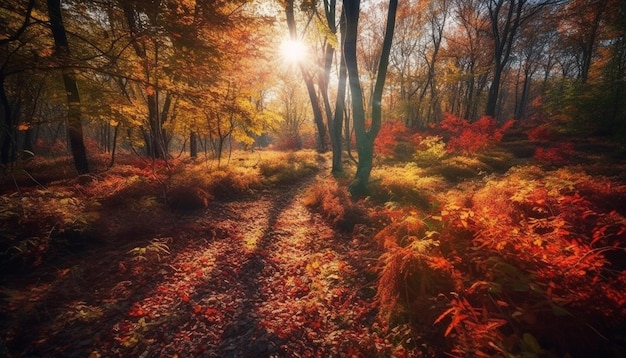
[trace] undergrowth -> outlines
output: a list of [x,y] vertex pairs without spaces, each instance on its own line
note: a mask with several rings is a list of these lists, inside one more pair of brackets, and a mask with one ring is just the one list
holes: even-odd
[[[386,251],[380,258],[378,293],[382,317],[392,327],[408,323],[426,332],[431,327],[429,342],[444,336],[447,353],[460,357],[601,356],[618,356],[625,353],[623,343],[626,302],[623,292],[626,288],[626,222],[623,201],[615,200],[626,196],[626,186],[606,178],[587,175],[581,168],[573,167],[550,171],[534,166],[513,167],[503,176],[487,175],[481,179],[428,189],[428,180],[420,188],[429,190],[431,206],[421,205],[419,197],[413,204],[380,206],[376,210],[385,223],[374,237]],[[420,170],[410,166],[380,169],[393,172],[397,185],[394,191],[412,193]]]
[[[196,161],[189,159],[147,160],[136,157],[121,156],[113,167],[106,168],[107,157],[97,157],[92,167],[103,169],[93,174],[85,181],[70,172],[67,158],[50,158],[38,157],[27,163],[20,163],[4,180],[3,190],[8,192],[0,197],[0,268],[15,270],[30,269],[40,265],[52,250],[62,247],[76,247],[89,244],[99,232],[106,232],[115,237],[130,237],[141,238],[158,234],[159,227],[163,225],[162,218],[168,211],[189,212],[206,208],[214,200],[235,200],[252,194],[268,186],[281,185],[292,185],[318,171],[320,156],[313,151],[306,151],[287,153],[264,151],[260,153],[238,152],[232,164],[219,166],[212,162]],[[15,180],[9,180],[12,174]]]

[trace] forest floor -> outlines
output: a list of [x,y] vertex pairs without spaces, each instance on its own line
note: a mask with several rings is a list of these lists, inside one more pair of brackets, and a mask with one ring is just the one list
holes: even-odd
[[351,201],[345,189],[350,177],[334,178],[330,175],[329,157],[312,151],[235,153],[230,165],[217,166],[210,161],[179,159],[167,163],[120,155],[115,166],[108,168],[104,156],[96,161],[93,176],[76,178],[68,158],[40,157],[12,169],[0,184],[0,357],[438,357],[442,356],[563,357],[622,357],[626,349],[626,295],[626,173],[626,147],[594,140],[537,151],[552,142],[510,141],[491,151],[472,155],[448,153],[437,139],[407,162],[379,162],[372,172],[371,197]]
[[[122,207],[102,224],[97,245],[53,255],[54,261],[45,263],[27,274],[22,272],[4,275],[1,280],[1,357],[33,356],[101,357],[124,356],[149,357],[191,357],[344,356],[367,351],[374,355],[385,350],[385,340],[376,321],[374,265],[379,254],[369,241],[337,232],[318,215],[309,211],[302,203],[302,195],[313,180],[312,176],[294,185],[269,188],[241,200],[212,202],[206,209],[189,213],[163,212],[141,218],[129,217]],[[133,220],[151,220],[152,232],[133,232]]]

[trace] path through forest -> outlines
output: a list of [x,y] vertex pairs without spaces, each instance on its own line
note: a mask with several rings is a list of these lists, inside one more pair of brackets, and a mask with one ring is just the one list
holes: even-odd
[[[53,273],[30,278],[30,282],[14,283],[12,297],[2,304],[9,314],[1,318],[15,320],[8,330],[3,327],[7,352],[11,355],[111,357],[115,356],[162,357],[246,357],[375,356],[388,349],[375,318],[377,312],[374,301],[376,251],[363,236],[338,233],[303,205],[303,197],[313,179],[307,179],[306,184],[268,189],[242,201],[214,202],[204,211],[184,214],[169,213],[155,220],[155,232],[149,237],[145,233],[101,245],[85,253],[69,257],[67,262]],[[129,220],[121,210],[116,220]],[[25,304],[32,308],[25,312]]]

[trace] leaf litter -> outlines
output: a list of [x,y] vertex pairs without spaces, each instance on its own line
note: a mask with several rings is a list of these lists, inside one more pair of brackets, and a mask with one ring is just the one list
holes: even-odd
[[[128,252],[148,253],[151,247],[133,251],[141,237],[121,239],[80,256],[69,256],[57,276],[40,270],[14,283],[14,288],[4,290],[2,304],[2,348],[26,356],[71,356],[110,357],[114,356],[161,357],[281,357],[386,356],[391,354],[392,346],[385,338],[382,325],[378,320],[374,294],[363,294],[373,289],[373,269],[363,257],[376,257],[376,249],[365,239],[336,232],[318,215],[307,210],[302,202],[307,185],[267,190],[245,200],[214,203],[202,213],[182,215],[171,213],[171,217],[163,218],[160,238],[167,238],[168,246],[153,247],[160,255],[138,260]],[[145,237],[146,244],[166,242],[158,238]]]

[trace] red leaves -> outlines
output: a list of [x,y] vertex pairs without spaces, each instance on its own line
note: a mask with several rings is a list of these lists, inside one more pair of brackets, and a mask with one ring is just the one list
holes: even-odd
[[452,152],[475,153],[501,141],[504,132],[514,124],[514,120],[509,120],[499,127],[497,123],[492,117],[484,116],[471,124],[468,120],[459,118],[449,113],[445,113],[444,118],[440,124],[440,128],[452,135],[447,144],[448,151]]
[[150,314],[149,313],[144,307],[139,304],[135,303],[131,308],[129,312],[129,316],[134,317],[140,317],[147,316]]
[[551,165],[556,166],[561,166],[569,163],[570,159],[574,153],[574,147],[573,143],[569,142],[562,142],[546,148],[542,147],[538,147],[535,152],[533,159],[543,164]]

